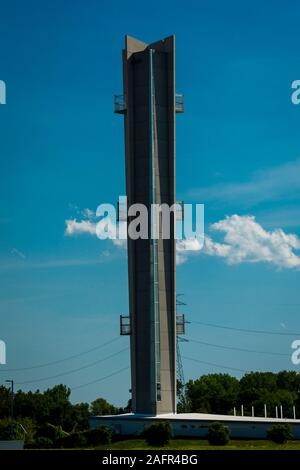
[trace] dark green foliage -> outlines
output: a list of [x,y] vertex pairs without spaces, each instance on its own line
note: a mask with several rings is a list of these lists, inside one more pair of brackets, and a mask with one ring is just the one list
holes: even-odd
[[110,444],[112,436],[112,430],[107,427],[100,427],[95,429],[81,432],[75,432],[68,435],[55,440],[53,445],[54,447],[63,448],[93,447],[103,444]]
[[267,430],[267,435],[268,439],[278,444],[282,444],[293,438],[292,437],[291,426],[288,424],[274,424],[271,428]]
[[34,444],[30,446],[31,448],[44,449],[48,449],[52,447],[53,446],[53,442],[50,438],[44,437],[39,437],[35,439]]
[[177,404],[177,413],[187,413],[191,411],[191,408],[187,395],[186,385],[182,384],[180,380],[177,380],[177,399],[178,397]]
[[157,422],[145,427],[142,434],[147,443],[152,446],[163,446],[169,443],[172,436],[172,431],[169,422]]
[[275,417],[275,411],[276,407],[283,406],[284,417],[289,418],[293,418],[293,406],[296,406],[296,415],[300,417],[300,373],[295,371],[282,371],[277,373],[269,372],[252,372],[246,374],[239,380],[227,374],[212,374],[204,375],[195,380],[192,380],[187,383],[185,389],[185,403],[188,407],[187,411],[182,405],[182,390],[179,386],[179,399],[178,408],[181,412],[184,411],[199,412],[221,414],[232,414],[234,406],[239,410],[242,403],[244,406],[244,411],[245,415],[251,415],[251,407],[254,406],[256,416],[264,416],[264,404],[267,405],[268,416]]
[[[184,386],[178,382],[178,412],[202,412],[224,414],[232,414],[234,406],[239,413],[240,405],[244,404],[244,415],[251,415],[251,407],[254,406],[256,416],[264,416],[264,404],[267,404],[268,417],[275,417],[275,408],[282,406],[284,418],[293,418],[293,405],[296,410],[296,416],[300,418],[300,373],[295,371],[282,371],[277,373],[267,372],[253,372],[246,374],[239,380],[227,374],[209,374],[190,381]],[[97,414],[113,414],[130,411],[131,403],[122,410],[115,407],[102,398],[98,398],[92,402],[91,406],[87,403],[72,404],[70,400],[70,389],[62,384],[45,391],[25,392],[17,390],[14,397],[14,433],[16,438],[25,440],[26,446],[34,446],[35,441],[39,442],[40,437],[46,438],[53,442],[55,446],[62,441],[63,445],[73,446],[77,438],[78,447],[84,447],[83,441],[87,440],[87,446],[97,446],[102,439],[100,431],[88,431],[89,425],[89,416]],[[9,388],[4,386],[0,386],[0,439],[8,439],[10,435],[10,424],[9,419],[11,398]],[[149,440],[158,445],[163,445],[167,440],[159,436],[164,435],[160,427]],[[103,443],[108,439],[103,435]],[[23,426],[26,430],[24,434]]]
[[50,423],[46,423],[46,424],[39,427],[37,432],[37,436],[40,437],[45,437],[50,439],[53,441],[63,438],[69,435],[69,434],[62,429],[62,426],[57,426],[53,425]]
[[[104,398],[99,398],[94,401],[91,406],[87,403],[72,404],[70,400],[70,389],[62,384],[42,392],[38,390],[34,392],[24,392],[20,390],[16,391],[14,398],[14,412],[15,422],[23,424],[26,429],[30,428],[30,439],[26,438],[27,443],[33,442],[33,434],[35,434],[35,438],[42,437],[46,437],[54,441],[66,435],[76,432],[84,431],[89,429],[89,417],[93,414],[117,414],[120,410],[109,403]],[[10,412],[10,392],[8,387],[0,386],[0,420],[8,420]],[[9,438],[9,429],[3,421],[0,425],[0,434]],[[32,425],[27,421],[31,419]]]
[[5,418],[0,420],[0,440],[5,440],[10,438],[10,422],[9,418]]
[[117,414],[119,410],[115,407],[102,398],[98,398],[91,403],[91,414],[94,415],[112,415]]
[[76,429],[76,431],[81,431],[85,430],[89,428],[89,418],[91,414],[90,412],[89,405],[88,403],[77,403],[79,404],[72,405],[71,409],[69,410],[68,417],[68,422],[66,422],[65,426],[68,426],[68,429],[74,429],[74,425]]
[[207,438],[209,442],[210,445],[226,445],[229,441],[230,437],[229,432],[229,428],[222,423],[218,422],[214,422],[209,425],[208,430]]
[[10,390],[7,388],[9,387],[1,386],[0,387],[0,419],[4,417],[9,415],[10,405]]
[[79,448],[86,447],[87,445],[87,440],[86,433],[84,432],[76,432],[69,435],[54,441],[54,447],[63,448]]
[[[24,440],[26,445],[34,442],[36,435],[36,424],[31,418],[27,417],[25,418],[18,418],[14,420],[13,425],[14,438],[18,440]],[[10,419],[6,417],[6,418],[0,420],[0,440],[10,439]]]
[[186,384],[186,398],[192,412],[197,412],[223,414],[227,414],[236,403],[239,391],[239,382],[236,378],[232,377],[228,374],[209,374],[201,376],[198,380],[190,381]]
[[85,435],[87,439],[87,444],[91,446],[96,446],[102,444],[109,444],[111,443],[112,435],[112,430],[108,427],[103,427],[105,426],[90,430],[85,432]]

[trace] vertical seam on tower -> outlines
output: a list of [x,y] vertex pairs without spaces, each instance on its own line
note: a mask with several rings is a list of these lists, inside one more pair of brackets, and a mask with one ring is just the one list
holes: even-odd
[[152,354],[154,353],[154,370],[152,370],[152,382],[155,388],[153,394],[156,402],[158,399],[158,384],[160,384],[160,322],[159,301],[158,278],[158,242],[156,238],[157,233],[156,226],[156,214],[152,210],[153,204],[156,204],[156,178],[155,163],[154,140],[154,115],[155,111],[154,100],[153,60],[153,51],[150,47],[149,52],[150,98],[150,182],[150,248],[151,246],[150,255],[151,277],[151,314],[152,348],[154,344],[154,351],[152,349]]

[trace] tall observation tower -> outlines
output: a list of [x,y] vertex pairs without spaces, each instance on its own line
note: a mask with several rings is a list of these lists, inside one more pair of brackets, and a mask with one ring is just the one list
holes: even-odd
[[[171,36],[151,44],[147,44],[126,35],[123,53],[123,78],[124,94],[115,98],[115,112],[124,115],[126,164],[126,189],[128,206],[137,203],[141,203],[147,206],[149,215],[148,226],[153,228],[154,221],[151,214],[151,205],[167,203],[171,207],[175,202],[175,116],[177,112],[183,112],[183,97],[175,92],[175,37]],[[121,316],[121,334],[130,334],[131,354],[132,405],[134,413],[149,414],[176,413],[176,286],[175,271],[176,267],[174,230],[176,215],[171,214],[170,239],[128,239],[129,313],[129,317]]]
[[[145,426],[155,422],[168,421],[171,425],[174,436],[206,437],[209,424],[218,421],[227,425],[233,438],[266,439],[268,429],[272,423],[288,423],[292,425],[294,438],[300,439],[300,421],[294,412],[294,419],[267,417],[267,409],[264,417],[208,414],[204,413],[176,413],[176,336],[184,333],[184,316],[176,314],[175,243],[175,218],[182,217],[181,203],[176,204],[175,187],[175,123],[176,113],[183,112],[183,96],[175,93],[175,37],[171,36],[148,45],[127,35],[123,52],[123,76],[124,88],[123,95],[115,97],[115,112],[124,115],[125,131],[126,179],[127,205],[144,204],[148,209],[148,225],[156,234],[160,221],[150,209],[153,204],[169,206],[176,205],[176,215],[171,211],[171,222],[170,237],[163,239],[160,226],[158,239],[128,238],[129,315],[121,316],[121,334],[130,335],[131,351],[131,372],[133,413],[125,413],[120,415],[96,416],[90,418],[90,427],[109,426],[115,434],[127,436],[140,434]],[[127,220],[129,227],[131,221],[127,213]]]

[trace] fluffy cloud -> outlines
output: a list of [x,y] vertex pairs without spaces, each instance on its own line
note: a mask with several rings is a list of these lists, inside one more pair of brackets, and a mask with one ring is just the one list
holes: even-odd
[[[245,262],[252,263],[265,262],[274,265],[279,268],[296,269],[300,269],[300,257],[294,252],[300,249],[300,240],[295,234],[287,234],[281,229],[277,229],[273,231],[267,231],[256,221],[254,216],[246,216],[232,215],[211,225],[209,230],[223,235],[223,240],[219,241],[215,241],[211,236],[205,236],[204,247],[198,239],[177,241],[176,248],[176,258],[177,264],[183,264],[192,256],[199,253],[209,256],[220,257],[224,259],[228,264],[237,264]],[[126,223],[122,222],[118,224],[119,233],[122,232],[122,239],[113,237],[117,229],[115,222],[107,219],[102,219],[98,224],[93,220],[84,219],[79,221],[74,219],[70,220],[66,220],[66,227],[65,234],[68,236],[73,236],[81,234],[97,235],[104,238],[110,238],[113,244],[119,247],[126,247]]]
[[233,215],[211,225],[211,229],[224,234],[224,243],[215,243],[209,238],[206,239],[204,252],[208,255],[215,256],[224,257],[229,264],[236,264],[244,262],[265,262],[273,264],[281,268],[300,268],[300,257],[293,252],[300,249],[300,240],[295,234],[286,234],[283,230],[279,229],[272,231],[267,231],[258,223],[253,216],[243,216]]
[[[126,225],[122,222],[119,223],[118,226],[111,220],[109,218],[105,218],[97,223],[92,220],[82,220],[78,221],[75,219],[70,219],[65,221],[66,225],[65,234],[67,236],[74,236],[84,234],[94,235],[99,237],[101,239],[110,239],[114,245],[121,247],[126,247]],[[119,238],[116,238],[116,231],[119,230]]]
[[201,249],[203,245],[198,239],[191,239],[187,240],[178,240],[176,244],[176,264],[180,265],[186,262],[188,258],[188,256],[192,254],[192,253],[199,252]]
[[[252,263],[263,262],[269,263],[281,268],[300,268],[300,258],[293,250],[300,250],[300,240],[295,234],[286,234],[283,230],[279,229],[272,231],[267,231],[256,221],[254,216],[246,216],[232,215],[210,226],[210,230],[223,234],[223,242],[215,242],[210,236],[205,236],[205,241],[202,253],[209,256],[221,257],[229,264],[238,264],[244,262]],[[186,261],[188,257],[196,251],[200,251],[195,243],[190,245],[181,241],[179,244],[179,263]]]
[[78,221],[75,219],[70,219],[65,221],[66,225],[65,234],[68,236],[73,236],[81,234],[85,234],[96,235],[96,225],[95,223],[88,220],[84,220]]

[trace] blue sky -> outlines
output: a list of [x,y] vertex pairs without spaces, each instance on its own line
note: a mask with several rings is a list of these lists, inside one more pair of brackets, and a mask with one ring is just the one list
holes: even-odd
[[[74,388],[72,401],[91,401],[100,395],[121,406],[129,397],[129,369],[101,382],[74,389],[128,367],[128,338],[119,338],[100,349],[55,365],[36,369],[8,372],[69,357],[118,337],[119,315],[128,313],[126,251],[88,234],[65,236],[66,220],[86,220],[84,209],[95,210],[100,203],[117,201],[119,194],[125,194],[123,118],[113,114],[113,95],[122,92],[121,52],[125,33],[149,42],[171,34],[177,35],[177,91],[185,94],[185,113],[177,117],[177,196],[187,202],[205,202],[206,231],[213,244],[209,252],[186,252],[186,260],[177,269],[178,292],[184,293],[187,306],[182,309],[189,320],[249,329],[294,332],[293,336],[241,333],[190,323],[185,337],[214,344],[282,353],[278,356],[219,349],[190,342],[182,343],[182,356],[244,370],[300,370],[290,362],[291,340],[300,338],[299,305],[300,169],[300,107],[291,104],[291,82],[300,78],[298,38],[300,7],[297,1],[236,2],[169,1],[146,4],[130,1],[8,1],[0,0],[0,78],[7,84],[7,104],[0,106],[0,313],[0,338],[7,343],[7,365],[0,367],[0,381],[12,378],[26,390],[47,387],[62,382]],[[205,373],[226,370],[184,359],[185,378],[193,378]],[[64,376],[69,371],[116,354],[101,363]],[[248,240],[240,242],[243,233],[250,233]],[[62,377],[38,381],[58,374]]]

